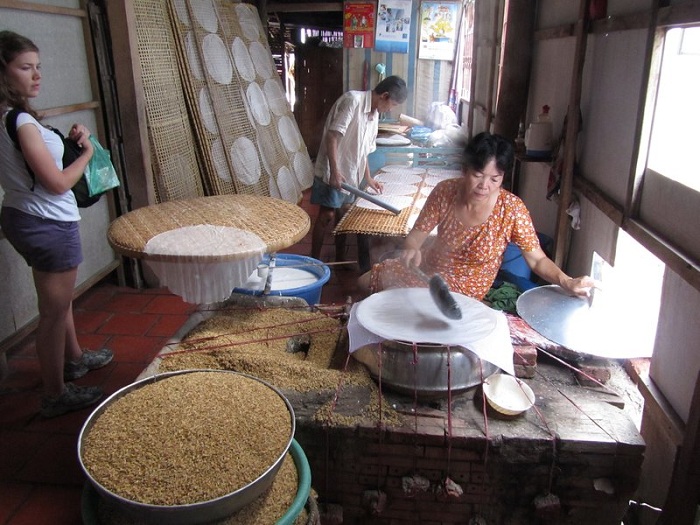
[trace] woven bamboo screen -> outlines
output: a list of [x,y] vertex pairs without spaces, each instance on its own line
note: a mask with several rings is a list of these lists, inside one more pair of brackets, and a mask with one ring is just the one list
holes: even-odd
[[174,49],[175,44],[170,26],[165,0],[134,2],[138,49],[144,90],[155,194],[158,202],[203,196],[204,191],[198,165],[196,147],[187,111],[187,104],[182,92]]
[[286,98],[283,86],[276,69],[258,13],[254,6],[222,0],[199,1],[187,0],[170,0],[170,13],[177,49],[183,88],[202,160],[202,175],[208,192],[212,194],[240,193],[272,196],[292,202],[298,202],[304,189],[310,187],[313,175],[312,163]]

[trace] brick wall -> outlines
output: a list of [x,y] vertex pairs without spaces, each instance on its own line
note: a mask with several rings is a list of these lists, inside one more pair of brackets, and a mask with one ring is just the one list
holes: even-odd
[[[405,417],[401,424],[379,428],[378,422],[360,420],[354,425],[323,424],[311,418],[308,405],[297,411],[296,439],[304,449],[311,465],[313,486],[322,504],[333,504],[336,518],[324,523],[339,523],[337,516],[341,514],[343,524],[384,525],[412,524],[431,525],[467,524],[479,515],[488,524],[578,523],[619,525],[638,483],[645,445],[634,426],[618,408],[608,403],[590,398],[590,392],[573,385],[540,384],[535,379],[531,384],[538,396],[537,409],[516,417],[498,416],[488,407],[484,418],[482,399],[477,389],[456,397],[448,414],[446,401],[412,407],[416,415]],[[404,397],[385,393],[385,402],[393,406],[412,404]]]

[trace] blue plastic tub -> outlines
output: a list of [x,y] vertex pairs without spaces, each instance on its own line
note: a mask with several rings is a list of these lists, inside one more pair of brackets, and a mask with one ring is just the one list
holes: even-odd
[[[330,268],[321,261],[311,257],[293,254],[282,254],[278,253],[275,258],[275,268],[282,268],[286,266],[293,266],[298,272],[307,272],[316,279],[313,283],[291,288],[283,287],[276,288],[274,268],[273,273],[272,287],[268,295],[274,296],[298,297],[303,299],[310,305],[319,304],[323,286],[330,279]],[[257,296],[262,296],[265,280],[262,276],[260,278],[253,276],[252,280],[250,280],[241,287],[234,288],[233,292]],[[269,264],[269,256],[265,255],[261,264]]]

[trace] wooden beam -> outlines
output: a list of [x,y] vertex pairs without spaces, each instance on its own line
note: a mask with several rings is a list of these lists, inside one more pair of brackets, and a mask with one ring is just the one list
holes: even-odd
[[554,248],[554,262],[561,268],[565,268],[568,251],[570,230],[567,212],[572,196],[573,174],[575,162],[577,138],[580,125],[580,101],[581,97],[583,68],[585,60],[587,41],[588,16],[590,0],[580,0],[578,19],[576,23],[576,43],[573,61],[573,67],[566,121],[564,148],[564,165],[560,183],[559,202]]
[[87,18],[87,11],[84,9],[69,8],[47,5],[24,1],[16,0],[0,0],[0,8],[5,8],[37,12],[51,14],[61,15]]
[[[592,22],[588,30],[591,33],[602,34],[627,30],[642,29],[648,26],[653,9],[622,15],[611,16]],[[700,0],[691,0],[658,9],[658,27],[672,25],[696,24],[700,17]],[[563,24],[562,25],[537,30],[534,34],[535,41],[563,38],[573,36],[575,31],[575,24]]]
[[678,454],[676,463],[674,467],[670,485],[661,516],[658,521],[658,525],[673,525],[685,523],[694,523],[697,507],[700,500],[700,448],[700,372],[696,380],[694,392],[692,397],[689,415],[682,445]]
[[700,291],[700,266],[697,261],[692,260],[681,251],[654,232],[647,226],[638,220],[628,218],[623,223],[622,228],[647,249],[662,261],[669,268],[677,274],[697,290]]
[[58,116],[85,110],[91,110],[99,108],[101,105],[99,101],[90,101],[88,102],[78,103],[69,105],[39,110],[37,111],[41,117],[49,117]]
[[612,221],[619,227],[622,227],[624,216],[624,211],[622,207],[607,196],[600,188],[590,181],[581,176],[575,176],[573,182],[574,189],[590,201]]
[[272,2],[267,2],[267,12],[285,12],[289,13],[294,12],[343,12],[343,2],[323,3],[294,3]]

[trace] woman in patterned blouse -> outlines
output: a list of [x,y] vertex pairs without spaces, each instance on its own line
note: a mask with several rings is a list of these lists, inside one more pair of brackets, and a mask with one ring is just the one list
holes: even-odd
[[[546,281],[560,286],[574,295],[586,296],[595,282],[588,276],[573,278],[565,274],[542,250],[529,213],[521,199],[501,187],[505,173],[510,171],[514,160],[514,150],[511,142],[503,137],[484,132],[474,137],[465,148],[463,159],[463,177],[441,181],[430,194],[413,228],[406,238],[400,257],[375,264],[371,271],[360,277],[359,283],[362,288],[371,292],[398,287],[424,287],[428,284],[409,267],[418,266],[428,275],[439,273],[451,290],[481,300],[489,290],[501,265],[504,253],[509,242],[515,243],[522,251],[524,259],[533,272]],[[435,227],[438,235],[426,243]]]

